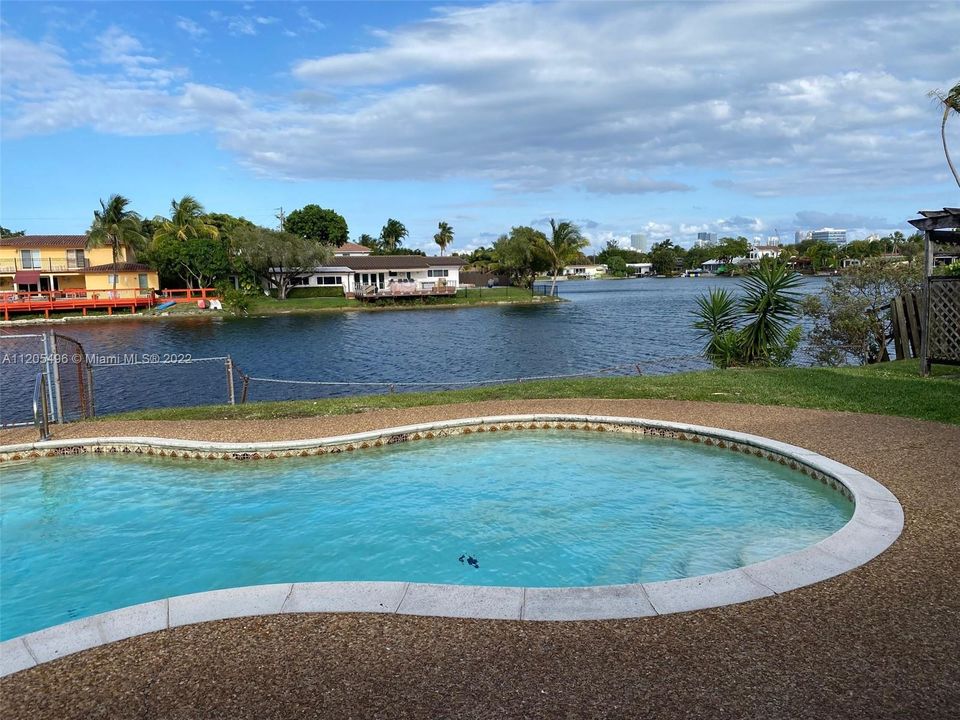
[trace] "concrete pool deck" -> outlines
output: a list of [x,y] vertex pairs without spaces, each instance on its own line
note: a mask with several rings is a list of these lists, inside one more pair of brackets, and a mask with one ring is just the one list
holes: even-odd
[[[907,522],[899,541],[868,564],[836,578],[750,603],[688,613],[636,619],[566,623],[528,623],[389,615],[299,614],[218,621],[163,631],[90,650],[10,676],[1,682],[3,717],[299,717],[312,715],[361,716],[511,716],[602,715],[676,717],[856,717],[949,716],[960,707],[960,591],[957,586],[960,531],[960,428],[899,418],[768,407],[685,402],[570,400],[487,403],[384,411],[357,415],[262,422],[96,422],[57,428],[54,438],[118,435],[144,435],[227,441],[311,438],[456,417],[548,412],[643,417],[718,427],[765,436],[814,450],[874,477],[897,495]],[[34,441],[33,433],[2,433],[0,443]]]

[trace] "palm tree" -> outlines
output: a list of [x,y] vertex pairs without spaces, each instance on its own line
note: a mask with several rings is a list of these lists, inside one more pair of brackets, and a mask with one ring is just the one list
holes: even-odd
[[106,203],[101,199],[101,210],[94,212],[94,219],[88,234],[88,246],[99,247],[109,244],[112,250],[113,266],[113,291],[116,291],[119,261],[122,247],[133,248],[143,244],[145,239],[141,232],[141,219],[139,214],[127,209],[130,200],[118,194],[113,194]]
[[442,221],[438,223],[438,232],[434,236],[434,241],[440,248],[440,255],[443,256],[444,251],[447,246],[452,243],[454,234],[453,228],[446,222]]
[[945,94],[938,90],[934,90],[929,93],[930,97],[936,98],[943,107],[943,115],[941,125],[941,135],[943,147],[948,165],[959,187],[960,185],[960,175],[952,162],[948,149],[946,137],[945,128],[949,115],[951,111],[960,114],[960,82],[952,87],[949,92]]
[[384,244],[386,250],[390,252],[395,251],[398,246],[402,244],[402,240],[409,234],[407,229],[400,221],[390,218],[382,228],[380,237]]
[[552,233],[550,238],[544,243],[544,247],[549,257],[551,270],[553,274],[553,281],[551,289],[551,295],[555,292],[556,284],[559,273],[565,266],[576,260],[582,248],[586,247],[589,243],[581,234],[580,229],[573,223],[565,221],[558,224],[551,218],[550,222]]
[[171,240],[184,241],[191,238],[206,237],[213,239],[219,238],[219,231],[216,226],[206,222],[204,207],[192,196],[186,194],[178,203],[175,199],[171,201],[171,215],[170,219],[159,217],[153,221],[159,224],[154,234],[154,240]]

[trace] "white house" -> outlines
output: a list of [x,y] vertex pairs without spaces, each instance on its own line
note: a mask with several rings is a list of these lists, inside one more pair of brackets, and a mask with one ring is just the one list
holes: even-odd
[[781,249],[778,245],[758,245],[750,248],[747,258],[745,260],[746,263],[757,263],[768,257],[776,258],[780,256]]
[[652,263],[626,263],[626,267],[628,271],[639,277],[653,274],[653,267]]
[[602,264],[596,265],[589,264],[585,265],[568,265],[563,269],[562,274],[566,279],[593,279],[601,275],[605,274],[607,270],[607,266]]
[[359,293],[367,295],[393,296],[455,293],[460,283],[460,270],[466,261],[454,256],[435,257],[412,255],[371,255],[368,248],[348,243],[338,249],[329,265],[317,267],[299,276],[293,283],[293,287],[342,286],[345,296],[354,297]]

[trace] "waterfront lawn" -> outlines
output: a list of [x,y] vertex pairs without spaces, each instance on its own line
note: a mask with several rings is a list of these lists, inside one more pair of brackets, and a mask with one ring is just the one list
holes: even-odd
[[661,399],[760,404],[903,416],[960,425],[960,369],[938,366],[930,378],[919,378],[917,361],[901,361],[856,368],[780,368],[712,370],[661,376],[642,376],[534,381],[441,392],[370,395],[342,398],[146,410],[127,413],[113,418],[153,420],[175,420],[262,419],[344,414],[382,408],[396,408],[492,400],[570,398]]
[[557,301],[559,298],[532,296],[529,290],[507,287],[499,288],[460,289],[455,296],[437,296],[433,297],[385,299],[370,303],[341,297],[323,298],[289,298],[282,301],[266,296],[254,296],[249,299],[248,314],[253,316],[318,311],[349,308],[358,309],[377,309],[455,305],[472,305],[503,302],[518,303]]

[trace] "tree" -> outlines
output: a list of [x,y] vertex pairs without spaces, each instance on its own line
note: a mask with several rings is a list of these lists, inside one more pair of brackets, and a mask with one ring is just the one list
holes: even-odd
[[474,271],[486,273],[495,271],[499,269],[499,265],[495,256],[493,249],[482,246],[472,251],[465,259],[468,263],[467,268]]
[[149,258],[163,278],[177,277],[188,287],[210,287],[222,280],[235,268],[229,247],[224,239],[199,236],[190,236],[182,241],[171,235],[158,235],[154,240],[150,247]]
[[159,240],[185,241],[192,238],[206,238],[217,239],[220,231],[213,225],[207,222],[204,207],[192,196],[186,195],[179,201],[171,199],[171,215],[169,219],[159,216],[154,219],[153,223],[156,227],[153,238]]
[[919,291],[923,277],[922,263],[904,263],[890,262],[880,259],[867,259],[860,266],[849,268],[841,275],[829,280],[823,292],[805,297],[801,305],[805,315],[813,320],[813,326],[809,334],[809,340],[815,359],[820,363],[836,366],[853,361],[863,364],[878,362],[886,356],[886,338],[892,335],[892,320],[889,312],[882,310],[898,295]]
[[24,230],[15,231],[11,231],[10,229],[0,226],[0,238],[15,237],[20,237],[26,235]]
[[357,242],[359,244],[369,248],[373,251],[381,250],[381,244],[377,239],[368,234],[361,234]]
[[388,252],[393,252],[402,244],[403,238],[407,237],[409,233],[404,225],[400,221],[390,218],[381,230],[380,239],[383,243],[384,250]]
[[551,296],[555,291],[558,274],[567,265],[575,261],[581,250],[590,243],[583,237],[579,228],[574,224],[568,221],[558,223],[552,218],[550,219],[551,233],[550,239],[544,238],[544,249],[549,262],[549,268],[553,275],[553,281],[551,287]]
[[673,275],[676,269],[677,249],[669,238],[659,243],[656,243],[651,249],[650,255],[654,273],[658,275]]
[[345,218],[333,210],[322,208],[315,204],[308,204],[301,209],[292,211],[286,218],[283,229],[287,232],[305,238],[311,239],[323,245],[340,246],[349,240],[348,228]]
[[952,87],[948,94],[938,90],[931,91],[929,95],[937,100],[943,108],[943,113],[941,125],[941,133],[942,143],[947,163],[959,187],[960,185],[960,176],[951,159],[948,148],[945,129],[947,121],[951,112],[960,114],[960,82]]
[[275,231],[260,227],[238,229],[236,240],[238,248],[248,265],[260,278],[275,289],[279,300],[285,300],[294,280],[298,277],[329,261],[331,254],[328,248],[320,245],[313,240],[281,231]]
[[614,258],[622,258],[625,263],[634,263],[649,262],[649,255],[632,249],[620,247],[615,241],[608,241],[603,249],[596,255],[595,260],[598,264],[605,264],[610,265],[610,261]]
[[527,226],[513,227],[508,235],[501,235],[494,245],[493,253],[500,270],[507,272],[519,287],[531,287],[538,274],[547,271],[551,265],[545,250],[547,239],[544,233]]
[[606,264],[608,273],[618,277],[622,277],[626,275],[627,271],[627,267],[625,259],[622,256],[616,255],[608,258]]
[[438,232],[434,236],[434,241],[440,248],[440,255],[442,256],[447,246],[451,244],[453,240],[454,234],[453,228],[448,223],[441,221],[438,225]]
[[731,264],[736,257],[745,257],[749,251],[749,241],[743,235],[736,238],[728,237],[721,238],[716,246],[712,248],[713,253],[712,257],[722,262],[727,265]]
[[93,247],[101,247],[107,245],[111,246],[114,269],[113,278],[113,291],[116,292],[117,278],[117,270],[122,248],[138,249],[143,246],[145,239],[141,232],[141,219],[139,214],[127,209],[131,200],[114,193],[106,202],[100,200],[101,210],[94,210],[94,219],[88,233],[88,246]]

